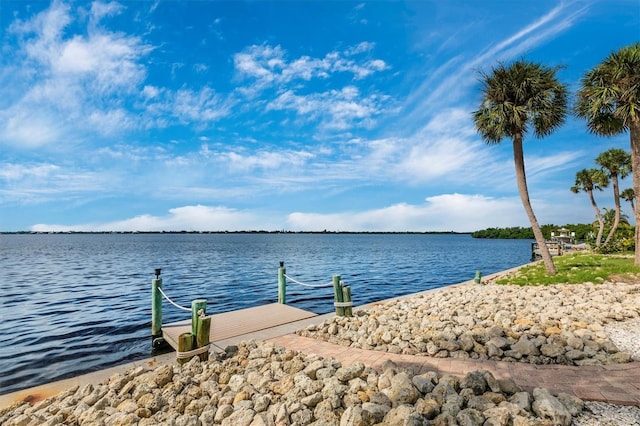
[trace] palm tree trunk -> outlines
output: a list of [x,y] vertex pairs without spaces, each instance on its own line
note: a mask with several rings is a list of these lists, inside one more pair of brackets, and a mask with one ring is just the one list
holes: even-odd
[[515,170],[518,189],[524,208],[528,217],[546,269],[550,275],[555,275],[557,272],[550,253],[539,225],[532,208],[529,197],[526,179],[522,141],[522,134],[517,133],[513,138],[513,146]]
[[[631,121],[630,126],[630,137],[632,170],[633,180],[633,186],[636,196],[640,196],[640,118]],[[634,211],[636,232],[635,233],[635,259],[634,263],[636,266],[640,266],[640,233],[639,229],[640,225],[640,210],[637,202]]]
[[604,220],[593,195],[593,191],[588,191],[589,197],[592,205],[596,214],[597,219],[599,224],[599,228],[596,240],[596,247],[599,247],[601,245],[601,241],[604,229]]
[[619,189],[618,176],[614,174],[612,177],[614,197],[615,211],[614,222],[610,231],[605,241],[605,245],[610,242],[614,235],[618,227],[620,220],[621,210],[619,193]]

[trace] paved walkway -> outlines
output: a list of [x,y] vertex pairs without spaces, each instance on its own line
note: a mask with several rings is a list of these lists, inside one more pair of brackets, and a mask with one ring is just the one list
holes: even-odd
[[405,355],[346,347],[292,334],[287,334],[267,340],[276,344],[311,355],[318,355],[334,358],[346,364],[361,362],[368,366],[375,368],[381,367],[385,361],[390,360],[402,367],[411,369],[418,375],[432,370],[442,374],[450,374],[461,377],[471,371],[488,370],[498,379],[512,378],[519,387],[530,392],[536,387],[546,388],[554,394],[565,393],[574,395],[584,400],[609,402],[615,404],[640,406],[640,362],[600,366],[586,366],[538,365],[497,361],[486,361],[467,359],[439,358]]

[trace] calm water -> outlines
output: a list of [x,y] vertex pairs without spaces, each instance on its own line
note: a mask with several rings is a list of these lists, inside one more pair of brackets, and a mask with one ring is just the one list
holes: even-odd
[[[352,300],[357,305],[473,279],[477,268],[485,275],[527,263],[530,256],[530,240],[479,240],[466,235],[315,234],[184,234],[72,235],[0,235],[0,394],[150,356],[150,291],[154,268],[162,268],[163,290],[178,304],[189,307],[192,299],[205,298],[210,302],[207,309],[209,314],[277,302],[277,271],[280,261],[284,261],[289,276],[304,283],[321,284],[330,282],[333,274],[340,274],[344,282],[352,287]],[[333,290],[329,288],[314,289],[291,284],[287,288],[287,303],[319,314],[333,311]],[[189,319],[189,313],[175,308],[164,302],[163,323]]]

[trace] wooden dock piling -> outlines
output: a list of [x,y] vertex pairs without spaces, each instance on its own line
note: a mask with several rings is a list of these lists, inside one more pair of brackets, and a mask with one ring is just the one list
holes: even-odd
[[[197,299],[192,301],[191,310],[191,315],[192,333],[195,337],[197,335],[197,331],[198,319],[201,316],[206,316],[206,306],[207,302],[206,299]],[[200,310],[202,311],[202,315],[201,314]]]
[[[188,352],[194,349],[194,335],[191,333],[183,333],[179,335],[177,349],[178,353]],[[180,364],[184,364],[188,362],[192,357],[186,358],[182,358],[178,357],[177,362]]]
[[334,299],[337,304],[335,307],[336,315],[340,316],[344,316],[344,307],[339,304],[343,304],[344,298],[341,283],[341,275],[334,275],[333,278],[334,295]]
[[286,304],[286,270],[284,266],[284,262],[280,260],[280,266],[278,270],[278,303],[282,304]]
[[[197,333],[195,336],[196,348],[201,348],[207,346],[210,342],[210,335],[211,317],[199,316],[197,319]],[[208,358],[208,350],[207,352],[199,354],[200,360],[205,362]]]
[[162,295],[160,291],[162,287],[162,280],[160,277],[161,271],[160,267],[155,270],[156,279],[152,279],[152,338],[162,337]]
[[[343,302],[348,303],[352,302],[351,301],[351,291],[350,286],[344,286],[343,284],[342,288],[343,298]],[[352,306],[345,306],[344,311],[344,315],[350,317],[352,316]]]

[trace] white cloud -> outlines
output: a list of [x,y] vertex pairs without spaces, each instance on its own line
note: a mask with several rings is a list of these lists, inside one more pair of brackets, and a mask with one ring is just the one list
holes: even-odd
[[297,95],[292,89],[283,93],[267,105],[266,110],[292,110],[304,120],[320,120],[320,128],[334,130],[344,130],[355,127],[371,127],[375,121],[375,117],[381,114],[384,110],[384,104],[387,99],[385,96],[373,95],[364,98],[360,96],[359,88],[353,86],[347,86],[340,90],[332,90],[327,92],[304,95]]
[[55,172],[60,170],[59,166],[51,164],[43,164],[31,165],[19,164],[5,163],[0,165],[0,178],[9,181],[14,181],[24,179],[22,178],[33,176],[41,178],[46,177]]
[[49,7],[29,20],[13,22],[10,32],[16,44],[6,45],[15,59],[9,65],[14,71],[0,73],[1,83],[11,89],[3,100],[0,112],[0,143],[30,149],[54,144],[59,147],[72,145],[81,140],[100,143],[100,137],[112,137],[127,130],[166,127],[173,123],[203,127],[227,115],[234,103],[232,98],[225,98],[209,87],[192,89],[184,87],[175,91],[145,83],[147,78],[147,69],[142,60],[155,49],[139,37],[102,27],[102,19],[120,14],[125,9],[116,2],[93,2],[88,15],[88,24],[82,16],[82,8],[75,10],[61,1],[54,1]]
[[580,151],[566,151],[562,152],[555,152],[551,155],[547,155],[543,157],[531,155],[525,157],[527,177],[535,178],[538,175],[543,175],[551,171],[556,172],[559,170],[576,169],[578,163],[577,162],[584,154]]
[[190,231],[215,231],[238,230],[274,230],[279,228],[273,225],[269,228],[263,228],[259,226],[269,226],[269,220],[256,212],[250,212],[219,206],[212,206],[194,205],[174,208],[169,210],[167,215],[162,216],[142,215],[123,220],[104,223],[89,223],[72,225],[38,224],[31,227],[32,231],[40,232],[97,231],[179,231],[183,230]]
[[101,19],[107,16],[112,16],[117,15],[123,10],[123,6],[118,3],[114,1],[106,3],[99,1],[94,1],[91,5],[91,19],[94,25],[98,23]]
[[53,201],[60,202],[67,202],[98,197],[117,184],[116,179],[112,179],[98,172],[83,170],[75,170],[59,165],[47,163],[25,165],[9,163],[0,164],[0,183],[4,182],[0,187],[0,205],[4,203],[16,205],[34,205]]
[[491,226],[496,226],[496,218],[501,218],[502,226],[516,226],[522,224],[522,219],[526,220],[519,199],[509,198],[499,199],[476,195],[454,194],[444,194],[427,198],[424,205],[416,205],[401,203],[383,208],[357,212],[347,212],[331,214],[307,213],[296,212],[289,215],[287,222],[291,230],[325,230],[338,231],[342,230],[359,231],[447,231],[451,230],[464,231],[471,231]]
[[[421,232],[430,231],[447,231],[468,232],[493,227],[530,226],[519,197],[511,197],[501,198],[467,194],[452,193],[428,197],[423,205],[401,203],[378,209],[325,214],[296,212],[289,214],[287,219],[288,229],[299,231],[380,231],[384,232],[407,231]],[[562,204],[549,204],[533,199],[534,209],[540,222],[562,224],[574,222],[579,223],[589,212],[588,206],[576,208],[570,200]]]
[[363,42],[355,46],[347,49],[343,52],[332,51],[328,53],[322,58],[313,58],[305,55],[289,61],[286,57],[287,53],[281,46],[259,45],[253,45],[234,55],[234,64],[238,78],[253,80],[252,86],[241,90],[248,95],[254,95],[258,92],[273,85],[281,85],[296,80],[308,81],[314,78],[327,78],[333,73],[351,73],[357,80],[390,68],[383,59],[365,59],[358,61],[352,57],[371,51],[375,45],[369,42]]
[[196,92],[189,90],[181,90],[175,93],[173,103],[170,107],[176,117],[187,122],[204,122],[213,121],[227,114],[228,112],[228,106],[224,105],[224,100],[208,87],[204,87],[200,91]]
[[143,88],[142,93],[146,98],[152,99],[156,98],[160,95],[162,91],[160,88],[153,86],[149,85],[145,85]]
[[283,219],[265,216],[264,212],[232,209],[227,207],[195,205],[170,209],[165,216],[142,215],[119,221],[103,223],[92,223],[69,225],[39,224],[32,226],[31,231],[147,231],[178,230],[199,231],[249,230],[261,229],[272,230],[282,229],[281,223],[287,223],[286,228],[295,231],[339,230],[360,231],[471,231],[497,225],[495,221],[499,220],[502,226],[521,226],[526,218],[518,198],[497,199],[478,195],[444,194],[427,198],[424,205],[415,205],[400,203],[383,208],[364,211],[353,211],[327,214],[293,212]]
[[87,114],[86,123],[103,135],[108,136],[117,134],[125,130],[134,129],[138,127],[138,124],[134,118],[125,110],[121,108],[115,108],[117,109],[103,110],[97,110]]
[[[46,232],[53,231],[179,231],[272,230],[287,229],[293,231],[380,231],[384,232],[407,231],[421,232],[430,231],[446,231],[469,232],[490,227],[530,226],[518,197],[497,198],[482,195],[452,193],[427,197],[424,204],[418,205],[400,203],[382,208],[359,211],[346,211],[334,213],[293,212],[283,218],[257,210],[242,210],[221,206],[189,205],[170,209],[166,215],[156,216],[147,214],[117,221],[102,223],[87,223],[71,225],[38,224],[31,227],[32,231]],[[576,206],[573,198],[567,197],[566,203],[548,203],[532,199],[539,223],[582,223],[593,214],[587,203],[582,206]]]
[[347,49],[344,52],[346,56],[350,56],[355,55],[366,52],[372,51],[375,47],[375,43],[371,42],[365,42],[362,42],[357,45]]
[[0,113],[0,123],[4,123],[4,129],[0,129],[0,143],[4,142],[8,144],[30,149],[53,143],[60,139],[66,128],[66,126],[58,121],[53,117],[33,111],[28,111],[28,108],[18,108],[10,111],[10,114],[4,114]]
[[105,94],[111,94],[118,91],[132,93],[147,75],[144,66],[138,62],[139,58],[149,52],[150,47],[146,46],[136,37],[128,37],[119,34],[103,32],[92,34],[87,38],[80,36],[75,36],[70,40],[61,42],[59,46],[61,52],[52,60],[51,69],[55,78],[63,78],[68,75],[81,79],[90,90]]
[[276,80],[278,75],[284,67],[284,50],[279,46],[274,47],[266,45],[261,46],[253,45],[241,52],[234,55],[234,66],[239,75],[244,78],[252,78],[258,80],[257,87],[263,87]]
[[27,21],[16,21],[11,27],[10,34],[15,35],[18,43],[13,53],[16,61],[13,65],[16,71],[5,77],[3,83],[12,87],[11,98],[5,99],[6,109],[0,111],[0,142],[21,147],[32,148],[54,143],[61,145],[70,140],[81,136],[83,132],[109,131],[128,126],[95,125],[96,117],[120,117],[129,113],[122,110],[111,96],[122,93],[134,93],[138,84],[144,80],[146,72],[139,60],[152,49],[137,38],[107,31],[97,27],[99,19],[118,13],[121,7],[116,3],[94,3],[92,7],[90,28],[86,34],[74,34],[68,29],[74,21],[71,8],[61,1],[54,1],[49,8]]
[[234,172],[261,169],[270,170],[293,166],[301,166],[316,156],[308,151],[282,151],[276,152],[262,151],[247,155],[232,151],[221,153],[218,160],[229,165],[229,169]]
[[478,151],[466,141],[454,137],[441,137],[434,140],[426,141],[422,144],[412,147],[408,153],[407,157],[398,165],[398,170],[405,175],[409,180],[416,179],[423,182],[438,178],[447,178],[447,175],[461,173],[465,168],[478,163],[479,157]]

